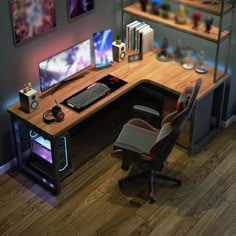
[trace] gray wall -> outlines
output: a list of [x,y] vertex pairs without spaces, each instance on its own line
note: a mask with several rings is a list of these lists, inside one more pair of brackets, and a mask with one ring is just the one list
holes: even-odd
[[[109,28],[113,29],[113,39],[120,32],[121,26],[121,0],[96,0],[96,9],[89,14],[82,16],[71,22],[68,21],[66,0],[56,0],[56,11],[57,25],[56,29],[32,40],[18,47],[14,46],[13,41],[11,23],[10,19],[8,1],[0,1],[0,57],[1,73],[0,114],[1,129],[0,130],[0,166],[4,164],[14,157],[14,149],[11,143],[10,121],[9,116],[6,110],[8,106],[18,101],[18,92],[22,87],[24,82],[32,81],[33,87],[39,88],[38,62],[53,54],[78,42],[91,37],[93,32]],[[235,91],[236,87],[236,70],[232,65],[236,65],[236,60],[233,56],[230,61],[230,66],[231,76],[227,86],[228,102],[225,106],[225,120],[235,112],[236,95]],[[236,56],[236,26],[234,26],[232,41],[232,48],[235,52],[231,54]],[[162,39],[161,35],[168,31],[160,27],[160,30],[155,33],[157,40]],[[181,34],[181,37],[185,37],[185,34]],[[236,22],[236,15],[233,21]]]

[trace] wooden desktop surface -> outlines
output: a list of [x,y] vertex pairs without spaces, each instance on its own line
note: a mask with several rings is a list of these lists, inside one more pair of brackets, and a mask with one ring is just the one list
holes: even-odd
[[[44,134],[47,138],[54,138],[60,135],[108,104],[116,99],[140,83],[146,81],[154,84],[168,91],[176,94],[180,94],[186,86],[194,86],[196,80],[200,77],[202,78],[203,82],[198,98],[200,100],[210,92],[220,85],[226,78],[221,79],[218,83],[213,83],[213,68],[208,68],[209,72],[201,75],[196,73],[194,70],[186,70],[179,65],[175,65],[172,61],[166,62],[161,62],[156,59],[156,50],[144,54],[143,60],[129,63],[127,58],[123,61],[119,63],[115,62],[112,66],[106,68],[100,69],[91,68],[86,71],[87,73],[84,77],[67,84],[51,95],[49,94],[41,94],[39,103],[40,105],[39,109],[29,114],[23,112],[20,108],[20,103],[18,102],[8,108],[8,112],[14,117],[25,122]],[[111,74],[123,80],[128,82],[128,83],[86,109],[79,113],[61,104],[62,109],[65,114],[65,119],[61,122],[54,124],[47,124],[43,122],[42,116],[45,111],[52,108],[55,104],[55,100],[59,103],[70,96],[108,74]]]

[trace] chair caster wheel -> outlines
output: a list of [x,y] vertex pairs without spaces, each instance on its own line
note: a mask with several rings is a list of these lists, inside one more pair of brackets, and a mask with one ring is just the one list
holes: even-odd
[[178,180],[176,181],[178,182],[176,182],[178,186],[181,186],[182,184],[182,180],[180,179]]
[[120,178],[118,181],[118,182],[119,185],[123,185],[124,184],[126,179],[124,178]]
[[154,204],[156,201],[156,199],[152,197],[151,197],[149,202],[150,204]]

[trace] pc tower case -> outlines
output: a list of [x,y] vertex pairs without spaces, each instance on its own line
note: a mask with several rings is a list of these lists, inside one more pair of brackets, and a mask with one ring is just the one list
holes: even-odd
[[[31,130],[30,131],[30,141],[31,151],[32,155],[30,160],[30,164],[35,168],[45,172],[50,172],[53,161],[52,156],[51,145],[50,141],[46,139],[42,136],[35,132]],[[56,144],[56,150],[58,157],[58,174],[60,177],[64,177],[71,169],[71,162],[69,156],[69,150],[68,145],[70,145],[69,142],[69,135],[64,135],[59,138],[57,143]]]

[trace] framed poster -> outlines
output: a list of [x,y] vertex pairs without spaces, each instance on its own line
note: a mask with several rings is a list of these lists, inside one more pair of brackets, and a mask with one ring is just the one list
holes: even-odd
[[94,5],[94,0],[67,0],[68,2],[68,12],[69,20],[71,20],[77,17],[78,16],[82,15],[91,11],[94,10],[95,6]]
[[39,35],[48,31],[56,26],[55,5],[54,0],[8,0],[9,2],[11,18],[12,18],[12,25],[14,41],[15,45],[21,44],[22,43]]

